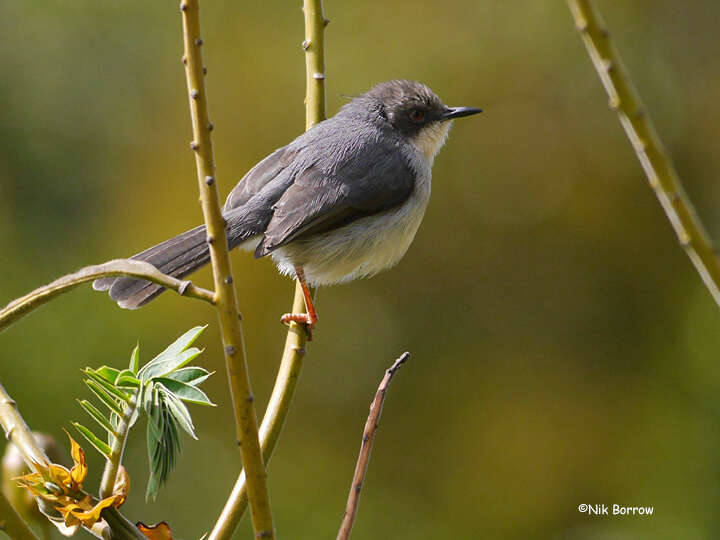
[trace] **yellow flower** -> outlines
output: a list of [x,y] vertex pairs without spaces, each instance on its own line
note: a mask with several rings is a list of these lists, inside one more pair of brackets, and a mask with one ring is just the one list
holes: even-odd
[[19,486],[28,489],[33,495],[51,503],[54,508],[62,514],[66,526],[76,528],[80,525],[90,528],[101,519],[102,510],[111,506],[119,507],[123,504],[129,491],[130,482],[126,470],[121,466],[114,488],[114,494],[94,504],[93,498],[82,490],[83,484],[88,472],[84,452],[77,442],[68,434],[71,445],[71,454],[74,464],[70,470],[58,464],[51,463],[44,467],[38,467],[39,471],[16,478]]

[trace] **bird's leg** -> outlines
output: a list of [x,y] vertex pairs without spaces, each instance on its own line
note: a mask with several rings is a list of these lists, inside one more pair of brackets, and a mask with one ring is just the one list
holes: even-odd
[[299,280],[304,297],[307,313],[286,313],[281,317],[281,321],[286,324],[290,322],[305,324],[308,332],[308,339],[311,340],[311,334],[318,320],[317,312],[316,312],[309,289],[307,285],[304,272],[302,267],[295,267],[297,279]]

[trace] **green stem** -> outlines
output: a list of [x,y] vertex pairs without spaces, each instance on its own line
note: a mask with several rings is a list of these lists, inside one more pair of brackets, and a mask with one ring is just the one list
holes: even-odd
[[708,235],[683,189],[678,175],[670,158],[666,152],[652,123],[615,49],[610,42],[609,34],[591,0],[567,0],[576,25],[581,35],[589,55],[608,94],[610,108],[616,111],[620,121],[639,159],[647,177],[681,244],[716,302],[720,305],[720,261],[716,255]]
[[39,540],[39,538],[30,527],[28,523],[20,516],[3,493],[0,490],[0,531],[4,532],[10,538],[16,540]]
[[39,447],[27,425],[24,421],[18,410],[16,402],[12,399],[0,383],[0,425],[2,425],[6,438],[17,447],[29,468],[35,473],[40,472],[48,467],[50,461],[41,448]]
[[121,464],[127,439],[131,425],[132,418],[137,408],[139,391],[132,395],[126,407],[113,436],[113,443],[111,447],[111,454],[106,463],[100,487],[99,495],[101,500],[109,497],[113,494],[118,472]]
[[209,122],[201,47],[203,43],[200,34],[198,0],[181,0],[184,42],[184,57],[192,123],[193,139],[191,146],[195,155],[201,203],[208,236],[208,242],[214,278],[216,306],[223,343],[228,377],[236,423],[236,433],[242,461],[246,471],[253,528],[257,538],[274,539],[275,535],[266,480],[267,475],[259,441],[257,418],[247,365],[244,340],[231,268],[226,233],[226,223],[222,215],[216,178],[211,136],[212,126]]
[[[302,366],[306,350],[307,334],[305,326],[292,322],[289,327],[279,370],[270,400],[264,416],[260,430],[261,445],[265,464],[269,463],[288,415]],[[325,119],[325,72],[324,49],[324,30],[329,22],[324,16],[322,0],[305,0],[303,5],[305,28],[305,39],[302,44],[305,53],[306,65],[306,130]],[[238,525],[247,507],[247,492],[245,471],[242,470],[230,495],[210,535],[207,540],[225,540],[231,537]],[[296,281],[292,313],[303,313],[306,308],[300,283]]]
[[62,277],[45,286],[41,287],[22,297],[11,302],[0,311],[0,332],[27,314],[33,311],[61,294],[69,291],[84,283],[103,277],[123,276],[138,277],[154,282],[179,292],[179,294],[213,303],[214,299],[213,293],[194,285],[190,282],[180,280],[162,273],[149,263],[126,259],[118,259],[101,264],[83,268],[77,272]]
[[[269,463],[279,438],[290,408],[302,366],[305,351],[306,333],[303,325],[292,324],[288,332],[284,351],[275,384],[260,429],[261,444],[265,463]],[[245,473],[243,469],[240,474],[219,518],[207,540],[226,540],[232,536],[247,508],[247,494]],[[293,313],[301,312],[304,308],[304,297],[300,289],[294,300]]]

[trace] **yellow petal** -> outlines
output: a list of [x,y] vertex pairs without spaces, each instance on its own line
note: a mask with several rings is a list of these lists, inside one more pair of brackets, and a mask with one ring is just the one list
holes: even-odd
[[73,515],[77,518],[87,527],[92,527],[95,523],[101,519],[100,515],[103,509],[114,505],[117,506],[117,501],[122,497],[114,495],[105,499],[104,499],[98,503],[92,508],[86,511],[80,511],[76,510],[72,511]]
[[74,464],[70,472],[71,477],[75,484],[76,489],[81,487],[82,483],[85,479],[88,471],[84,452],[80,446],[70,435],[67,431],[66,431],[71,444],[71,454]]
[[71,489],[74,487],[72,477],[69,471],[64,467],[58,464],[50,463],[48,469],[48,473],[50,477],[55,483],[66,491]]
[[147,526],[141,522],[136,525],[141,532],[147,537],[152,540],[172,540],[172,536],[170,528],[167,523],[164,521],[152,526]]

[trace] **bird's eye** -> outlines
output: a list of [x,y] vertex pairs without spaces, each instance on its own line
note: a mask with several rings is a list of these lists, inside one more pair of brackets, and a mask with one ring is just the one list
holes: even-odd
[[412,109],[409,114],[409,118],[414,122],[416,123],[420,123],[424,120],[425,116],[425,112],[419,109]]

